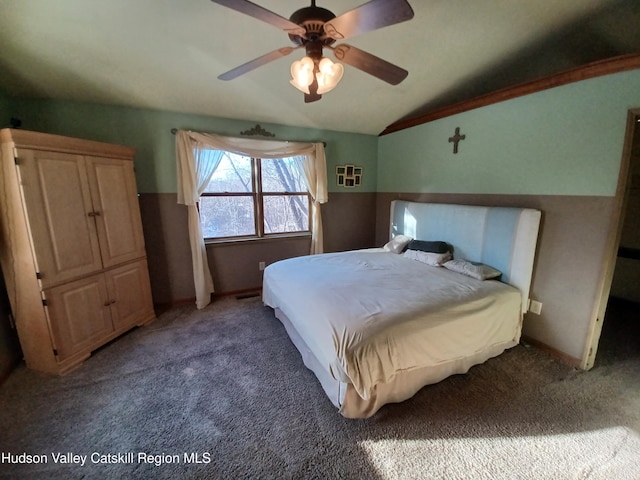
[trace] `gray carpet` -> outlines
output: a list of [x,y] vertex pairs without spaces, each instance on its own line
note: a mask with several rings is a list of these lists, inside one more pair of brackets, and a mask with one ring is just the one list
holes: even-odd
[[[81,368],[60,379],[19,367],[0,388],[0,478],[71,478],[356,479],[640,479],[640,348],[625,350],[621,356],[610,356],[589,372],[578,371],[533,348],[519,346],[469,371],[421,390],[412,400],[385,407],[369,420],[347,420],[337,413],[287,337],[281,324],[258,298],[239,300],[229,298],[217,301],[201,312],[186,306],[163,314],[152,325],[135,330],[95,353]],[[54,463],[60,452],[86,456],[86,465]],[[26,457],[47,459],[47,463],[17,464]]]

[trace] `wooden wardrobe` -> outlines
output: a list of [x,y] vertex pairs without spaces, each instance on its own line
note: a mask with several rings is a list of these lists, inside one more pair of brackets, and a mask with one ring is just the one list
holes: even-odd
[[21,346],[27,367],[60,375],[76,367],[97,348],[137,325],[142,325],[154,319],[154,314],[133,162],[135,152],[133,148],[79,139],[12,129],[1,129],[0,136],[2,146],[0,190],[0,261]]

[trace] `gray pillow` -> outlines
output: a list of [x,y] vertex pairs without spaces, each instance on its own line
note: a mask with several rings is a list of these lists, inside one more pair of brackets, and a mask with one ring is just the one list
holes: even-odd
[[413,240],[407,245],[407,249],[422,251],[427,252],[442,254],[453,251],[450,245],[443,241],[431,241],[417,240]]

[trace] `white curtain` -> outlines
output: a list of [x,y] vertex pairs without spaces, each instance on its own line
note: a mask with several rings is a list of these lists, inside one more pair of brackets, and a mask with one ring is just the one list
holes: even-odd
[[312,208],[310,221],[312,234],[311,248],[310,254],[323,253],[323,235],[320,204],[328,202],[326,167],[326,162],[323,145],[319,143],[322,153],[316,151],[315,155],[298,156],[294,157],[295,162],[299,172],[303,174],[307,184],[308,190],[312,198]]
[[198,207],[200,196],[208,184],[210,179],[220,162],[224,153],[223,151],[210,149],[206,141],[206,137],[198,133],[182,131],[178,131],[176,135],[178,192],[177,197],[178,203],[186,205],[188,210],[188,224],[196,298],[196,305],[198,309],[206,307],[210,302],[211,295],[214,291],[213,281],[208,264],[205,244],[202,232]]
[[309,191],[313,201],[310,221],[312,237],[310,254],[323,253],[323,237],[320,204],[328,201],[326,161],[323,143],[306,143],[227,137],[211,134],[179,130],[176,135],[178,191],[178,203],[187,205],[189,212],[189,233],[192,255],[197,308],[204,308],[210,301],[211,294],[214,290],[212,278],[208,265],[206,251],[197,206],[200,196],[218,165],[225,151],[257,158],[276,158],[297,157],[296,164],[305,177]]

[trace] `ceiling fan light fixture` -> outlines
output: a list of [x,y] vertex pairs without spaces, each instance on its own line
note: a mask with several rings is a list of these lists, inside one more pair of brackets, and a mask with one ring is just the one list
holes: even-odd
[[307,56],[305,56],[300,60],[292,62],[291,71],[292,78],[290,82],[293,86],[304,93],[309,94],[309,87],[312,83],[314,78],[314,70],[315,68],[313,59]]
[[318,65],[318,71],[316,74],[316,78],[318,82],[318,94],[324,94],[334,89],[342,78],[344,72],[344,68],[342,64],[333,62],[328,58],[322,58]]
[[333,62],[328,58],[323,58],[318,62],[317,71],[314,60],[310,56],[305,56],[300,60],[294,61],[291,66],[291,74],[292,78],[289,82],[297,89],[306,94],[310,94],[310,87],[314,79],[314,74],[317,81],[317,94],[321,95],[334,89],[342,78],[344,72],[344,68],[342,64]]

